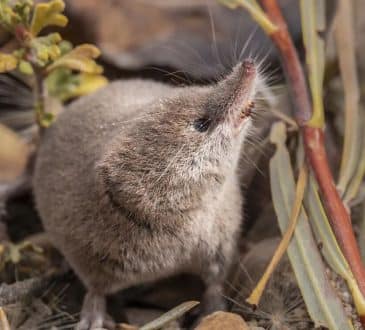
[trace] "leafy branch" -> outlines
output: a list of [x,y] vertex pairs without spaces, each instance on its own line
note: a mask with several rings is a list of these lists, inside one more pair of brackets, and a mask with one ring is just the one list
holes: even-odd
[[10,53],[0,53],[0,73],[16,70],[24,75],[33,76],[35,101],[34,106],[36,120],[40,128],[48,127],[55,116],[51,109],[47,110],[46,101],[47,97],[54,97],[62,102],[74,97],[89,93],[101,87],[107,83],[107,79],[102,74],[103,68],[96,63],[95,59],[100,55],[100,51],[93,45],[86,44],[74,47],[68,42],[62,39],[60,33],[50,33],[46,35],[39,35],[48,26],[66,27],[68,20],[63,14],[65,3],[61,0],[52,0],[47,3],[34,4],[33,0],[19,0],[15,1],[5,0],[0,0],[0,27],[6,30],[14,36],[18,47]]

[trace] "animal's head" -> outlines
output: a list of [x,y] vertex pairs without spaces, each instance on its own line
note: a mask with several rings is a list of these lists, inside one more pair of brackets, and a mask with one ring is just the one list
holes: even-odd
[[233,72],[219,83],[208,87],[186,87],[172,97],[167,95],[166,99],[151,103],[143,116],[133,121],[129,127],[125,127],[118,137],[108,146],[109,150],[99,165],[99,170],[109,194],[114,201],[130,212],[144,216],[151,214],[167,214],[194,209],[206,191],[218,190],[224,182],[236,169],[242,144],[249,132],[251,125],[251,113],[258,83],[257,69],[252,61],[245,61],[234,68]]

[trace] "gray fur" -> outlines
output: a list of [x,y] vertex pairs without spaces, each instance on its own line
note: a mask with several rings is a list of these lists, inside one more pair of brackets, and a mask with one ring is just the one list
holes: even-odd
[[[88,289],[88,299],[98,301],[106,295],[136,284],[154,280],[184,271],[200,274],[207,283],[206,306],[220,299],[222,283],[233,256],[241,225],[242,199],[237,175],[237,168],[241,147],[250,127],[250,118],[244,118],[239,130],[233,124],[238,122],[241,111],[255,97],[256,71],[249,62],[237,67],[229,77],[214,86],[176,88],[152,81],[142,80],[118,81],[95,93],[75,102],[63,112],[46,132],[38,153],[34,179],[35,200],[46,231]],[[101,327],[104,318],[99,315],[95,322],[85,319],[90,301],[85,301],[81,329]],[[204,115],[212,119],[211,129],[204,133],[194,130],[194,121]]]

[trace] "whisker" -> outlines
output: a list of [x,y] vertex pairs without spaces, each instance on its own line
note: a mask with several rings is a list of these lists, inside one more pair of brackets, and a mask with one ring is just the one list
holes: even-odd
[[[153,66],[148,66],[147,68],[160,72],[165,74],[166,77],[170,77],[171,76],[181,81],[185,84],[189,85],[193,83],[191,79],[189,79],[185,71],[181,70],[172,71],[172,72],[159,67]],[[177,74],[182,74],[185,76],[183,77]]]

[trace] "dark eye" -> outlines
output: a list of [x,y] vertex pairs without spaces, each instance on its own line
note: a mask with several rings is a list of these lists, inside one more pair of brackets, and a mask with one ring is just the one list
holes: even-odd
[[194,125],[193,123],[195,129],[200,132],[204,132],[207,131],[211,123],[211,119],[206,117],[202,117],[204,118],[200,118],[196,120],[195,119]]

